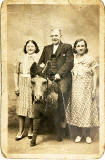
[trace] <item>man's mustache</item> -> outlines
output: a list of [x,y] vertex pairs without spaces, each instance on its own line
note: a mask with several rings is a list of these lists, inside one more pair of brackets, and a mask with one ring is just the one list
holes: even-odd
[[57,39],[53,39],[53,41],[59,40]]

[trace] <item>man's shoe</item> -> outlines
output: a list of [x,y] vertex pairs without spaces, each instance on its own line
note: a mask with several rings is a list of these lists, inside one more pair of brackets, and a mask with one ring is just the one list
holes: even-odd
[[57,137],[57,141],[60,142],[63,140],[61,137]]

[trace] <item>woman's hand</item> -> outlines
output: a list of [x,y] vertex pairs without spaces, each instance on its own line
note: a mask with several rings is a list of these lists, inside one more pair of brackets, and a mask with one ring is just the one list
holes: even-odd
[[18,97],[20,93],[19,91],[19,87],[16,87],[15,92],[15,93]]

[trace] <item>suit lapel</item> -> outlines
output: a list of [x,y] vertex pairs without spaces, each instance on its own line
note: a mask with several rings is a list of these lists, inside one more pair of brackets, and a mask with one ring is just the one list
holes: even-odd
[[56,57],[58,57],[60,55],[63,45],[63,43],[61,41],[57,49],[55,55],[56,53]]
[[47,52],[49,52],[48,55],[47,59],[49,60],[50,59],[52,54],[53,54],[53,45],[50,45],[49,51]]
[[[62,47],[63,47],[63,43],[61,41],[55,53],[56,55],[57,58],[61,53]],[[50,45],[48,56],[47,58],[50,59],[52,54],[53,54],[53,45],[54,44]]]

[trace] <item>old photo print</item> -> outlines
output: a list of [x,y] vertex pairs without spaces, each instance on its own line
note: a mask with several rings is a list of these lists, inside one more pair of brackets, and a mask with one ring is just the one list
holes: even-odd
[[[1,70],[2,74],[1,78],[2,84],[1,90],[2,94],[1,123],[1,149],[4,156],[8,158],[16,158],[61,159],[76,159],[99,158],[104,152],[104,122],[104,51],[104,4],[99,0],[98,1],[94,0],[89,1],[87,0],[70,0],[50,0],[6,0],[2,3],[1,10],[1,65]],[[96,86],[94,93],[93,91],[93,80]],[[76,47],[84,47],[84,49],[79,49]],[[38,109],[33,110],[36,105]],[[42,109],[44,105],[47,109]],[[95,77],[96,81],[92,78]],[[92,104],[90,108],[90,103]],[[37,127],[39,127],[37,132]]]

